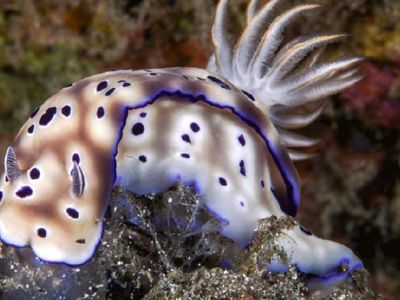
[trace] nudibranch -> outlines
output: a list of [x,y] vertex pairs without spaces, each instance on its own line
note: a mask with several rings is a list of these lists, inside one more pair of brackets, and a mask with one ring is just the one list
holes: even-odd
[[[220,0],[216,12],[212,33],[214,52],[206,69],[180,67],[148,70],[128,70],[112,71],[86,78],[62,89],[34,111],[5,153],[5,171],[0,188],[0,240],[15,246],[30,246],[38,258],[46,261],[76,265],[83,264],[92,257],[102,236],[102,225],[105,212],[113,186],[119,185],[137,194],[158,193],[164,191],[178,181],[195,186],[197,193],[203,197],[209,210],[223,222],[222,234],[246,246],[252,239],[258,220],[272,216],[295,216],[300,203],[300,182],[292,161],[308,157],[300,150],[316,142],[289,130],[308,125],[319,115],[325,103],[322,99],[351,85],[360,79],[354,67],[359,58],[343,58],[329,62],[321,62],[321,48],[340,39],[343,35],[326,35],[298,38],[284,45],[282,33],[287,24],[302,13],[319,7],[311,4],[299,5],[277,16],[274,12],[279,0],[272,0],[261,7],[258,0],[250,1],[247,13],[247,25],[237,42],[232,45],[226,31],[228,0]],[[362,266],[360,259],[348,248],[337,243],[318,238],[300,226],[285,231],[278,239],[278,243],[287,253],[290,260],[300,271],[327,278],[345,263],[349,272]]]

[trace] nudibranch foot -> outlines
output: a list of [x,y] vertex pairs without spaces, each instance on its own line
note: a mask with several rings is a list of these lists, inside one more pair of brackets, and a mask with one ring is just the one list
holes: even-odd
[[300,271],[323,279],[327,282],[336,278],[346,278],[350,272],[363,268],[362,262],[348,247],[332,241],[319,238],[315,236],[300,225],[298,225],[289,230],[283,231],[281,236],[277,239],[277,243],[283,248],[288,255],[289,261]]
[[[250,252],[258,252],[267,251],[266,249],[277,248],[270,251],[277,252],[267,264],[268,271],[285,272],[290,268],[294,266],[299,272],[306,274],[309,278],[308,283],[312,286],[321,285],[325,286],[342,283],[348,278],[350,273],[364,267],[359,258],[348,248],[335,242],[318,238],[290,217],[278,218],[273,216],[269,218],[260,220],[257,227],[255,237],[251,245]],[[261,264],[266,262],[260,261]]]

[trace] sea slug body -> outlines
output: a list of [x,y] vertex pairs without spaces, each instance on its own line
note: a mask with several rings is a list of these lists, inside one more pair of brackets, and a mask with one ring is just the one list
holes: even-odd
[[[212,33],[214,52],[206,69],[188,68],[171,68],[133,71],[127,70],[108,72],[89,77],[61,90],[32,113],[5,154],[5,173],[0,184],[0,239],[6,243],[16,246],[31,246],[37,256],[45,261],[77,265],[84,263],[93,256],[102,234],[102,223],[112,187],[118,184],[135,193],[142,194],[163,192],[179,180],[186,184],[194,185],[210,210],[224,222],[222,234],[244,245],[250,242],[259,219],[273,216],[295,216],[300,203],[300,184],[292,160],[308,158],[300,149],[312,145],[315,141],[291,132],[290,129],[306,126],[318,116],[323,106],[322,98],[338,92],[360,79],[353,69],[359,58],[342,59],[327,63],[320,62],[320,48],[341,38],[341,34],[308,38],[301,37],[281,47],[282,31],[291,20],[303,12],[315,9],[318,5],[299,5],[274,18],[273,12],[279,1],[273,0],[259,8],[258,0],[252,0],[248,7],[246,28],[234,47],[228,42],[226,31],[228,0],[221,0],[218,5]],[[341,265],[346,264],[349,271],[362,267],[361,261],[345,246],[318,238],[302,227],[298,226],[285,232],[277,241],[300,271],[329,279]]]

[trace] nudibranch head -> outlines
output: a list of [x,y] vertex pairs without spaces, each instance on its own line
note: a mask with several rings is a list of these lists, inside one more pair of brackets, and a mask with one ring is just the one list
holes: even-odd
[[[19,247],[30,245],[38,257],[51,262],[62,262],[74,265],[82,263],[91,257],[101,236],[102,228],[101,222],[92,218],[95,208],[85,204],[85,196],[86,181],[83,168],[76,160],[77,155],[73,156],[68,164],[59,163],[57,156],[50,152],[42,153],[39,159],[29,165],[25,165],[25,161],[19,162],[13,147],[8,147],[5,158],[5,172],[0,184],[0,236],[3,242]],[[54,178],[58,179],[54,183]]]

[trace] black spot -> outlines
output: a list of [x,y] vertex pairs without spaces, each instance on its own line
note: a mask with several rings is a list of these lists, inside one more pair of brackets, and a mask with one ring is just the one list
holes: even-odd
[[300,225],[300,230],[306,234],[311,236],[312,234],[313,233],[304,227]]
[[227,186],[227,182],[225,178],[221,177],[219,177],[219,183],[223,186]]
[[147,115],[147,113],[145,112],[141,112],[140,115],[141,118],[145,118]]
[[140,161],[144,163],[148,162],[147,161],[147,160],[146,156],[142,155],[141,155],[138,157],[139,161]]
[[0,191],[0,203],[3,197],[3,192]]
[[262,188],[266,187],[265,186],[265,184],[264,180],[261,180],[260,183]]
[[86,243],[85,239],[79,239],[75,241],[77,242],[75,243],[81,244],[85,244]]
[[39,178],[40,176],[40,172],[37,168],[33,168],[30,172],[30,175],[31,179],[35,180]]
[[190,158],[190,155],[186,153],[182,153],[181,156],[181,157],[186,158]]
[[240,201],[240,204],[243,208],[245,205],[243,201]]
[[103,107],[101,105],[97,110],[97,116],[99,119],[103,117],[105,115],[105,111]]
[[206,79],[199,77],[195,77],[199,80],[202,81],[206,81]]
[[119,80],[119,81],[116,82],[118,83],[125,83],[127,81],[123,80]]
[[124,87],[128,87],[131,86],[131,83],[127,82],[125,82],[121,85]]
[[107,81],[103,81],[101,82],[97,85],[97,89],[96,87],[97,92],[99,92],[107,88],[108,84]]
[[148,75],[155,76],[157,76],[159,74],[157,73],[152,72]]
[[69,105],[65,105],[62,109],[61,111],[63,115],[67,117],[70,116],[71,112],[71,107]]
[[133,135],[137,136],[143,134],[145,129],[143,124],[139,122],[137,123],[132,126],[132,130],[131,130]]
[[240,173],[244,176],[246,176],[246,171],[245,164],[243,160],[241,160],[239,164],[240,168]]
[[74,84],[72,83],[68,84],[63,88],[68,88],[72,86]]
[[72,208],[67,208],[67,210],[66,211],[69,216],[74,219],[78,219],[79,217],[79,212],[76,210]]
[[74,153],[72,157],[72,161],[77,163],[78,165],[80,162],[80,157],[78,153]]
[[190,127],[193,132],[198,132],[200,129],[199,125],[197,123],[193,122],[190,124]]
[[21,189],[16,192],[16,195],[21,198],[25,198],[32,195],[33,193],[33,191],[31,187],[27,186],[23,186]]
[[9,182],[9,180],[8,176],[5,176],[5,182]]
[[243,146],[245,146],[246,142],[246,141],[243,135],[240,135],[238,138],[239,143]]
[[39,228],[37,231],[38,236],[42,238],[45,238],[47,235],[47,231],[43,228]]
[[254,101],[252,102],[256,101],[255,97],[251,94],[248,92],[244,90],[242,90],[242,93],[248,98],[252,101]]
[[31,112],[30,118],[34,118],[37,114],[40,108],[41,107],[36,107],[32,113]]
[[222,88],[229,90],[231,90],[230,86],[226,84],[226,83],[219,79],[213,76],[208,76],[207,78],[213,82],[217,84]]
[[29,130],[27,130],[29,134],[32,134],[34,131],[34,125],[33,124],[27,129]]
[[181,137],[183,141],[188,142],[186,143],[191,143],[191,142],[190,138],[188,134],[183,134]]
[[115,88],[112,88],[108,90],[105,94],[105,96],[110,96],[115,90]]
[[51,107],[46,110],[46,111],[41,117],[39,121],[39,124],[43,126],[45,126],[49,124],[55,115],[57,111],[57,108],[55,107]]
[[182,75],[183,78],[187,80],[191,80],[190,79],[188,76],[184,75]]

